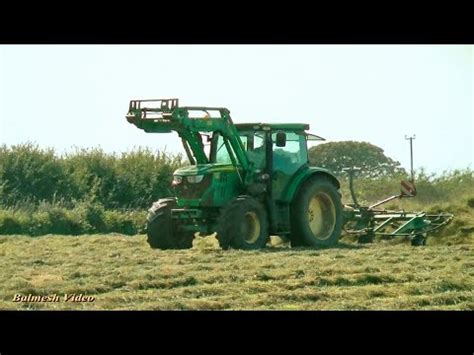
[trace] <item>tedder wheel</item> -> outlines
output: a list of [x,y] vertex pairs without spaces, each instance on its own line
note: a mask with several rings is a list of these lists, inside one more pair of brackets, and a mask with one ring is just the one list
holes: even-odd
[[239,196],[222,209],[217,228],[217,235],[220,246],[224,249],[232,248],[245,250],[258,249],[265,247],[269,239],[268,230],[268,221],[266,212],[264,207],[260,202],[253,198],[248,196]]
[[375,237],[375,233],[372,231],[368,231],[367,233],[359,236],[358,239],[358,243],[362,243],[360,244],[367,243],[371,243],[374,241]]
[[426,237],[421,234],[416,234],[411,240],[411,245],[414,246],[422,246],[426,245]]
[[177,227],[174,224],[171,217],[171,209],[176,207],[176,200],[173,198],[164,198],[166,199],[161,199],[154,203],[150,209],[147,218],[147,241],[152,249],[187,249],[192,247],[192,243],[194,236],[192,232],[187,232],[179,231]]
[[330,181],[323,177],[316,177],[309,180],[302,185],[297,195],[292,204],[291,213],[291,246],[329,247],[337,244],[341,233],[343,219],[341,197],[335,185]]

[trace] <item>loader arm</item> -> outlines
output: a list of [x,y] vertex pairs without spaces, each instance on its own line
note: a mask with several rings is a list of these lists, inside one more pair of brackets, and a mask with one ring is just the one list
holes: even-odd
[[[250,166],[245,150],[245,148],[240,138],[239,133],[233,123],[228,109],[220,107],[206,107],[196,106],[178,107],[178,99],[158,99],[156,100],[134,100],[130,101],[129,110],[126,116],[128,122],[149,133],[168,133],[175,131],[188,145],[183,142],[186,152],[191,163],[204,164],[209,163],[209,160],[205,153],[203,144],[201,138],[200,132],[220,132],[229,144],[232,150],[231,154],[235,154],[238,163],[242,168],[246,176]],[[192,114],[196,112],[206,112],[206,117],[199,117]],[[195,160],[191,159],[191,152]],[[209,112],[216,113],[213,116]]]

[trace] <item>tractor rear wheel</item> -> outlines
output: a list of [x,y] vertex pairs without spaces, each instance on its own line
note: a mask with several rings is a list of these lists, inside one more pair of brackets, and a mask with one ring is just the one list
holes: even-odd
[[221,248],[226,249],[231,248],[248,250],[264,248],[269,239],[268,230],[268,222],[266,210],[260,202],[253,198],[248,196],[242,196],[237,198],[224,207],[219,218],[217,229],[217,235]]
[[161,199],[154,203],[150,209],[147,218],[147,241],[152,249],[187,249],[192,247],[192,243],[194,236],[191,232],[187,232],[180,231],[174,223],[171,217],[171,210],[177,206],[175,198],[164,198],[166,199]]
[[336,245],[340,237],[343,221],[341,197],[335,185],[330,181],[322,177],[317,177],[309,180],[303,184],[292,204],[291,217],[291,234],[292,246],[328,247]]

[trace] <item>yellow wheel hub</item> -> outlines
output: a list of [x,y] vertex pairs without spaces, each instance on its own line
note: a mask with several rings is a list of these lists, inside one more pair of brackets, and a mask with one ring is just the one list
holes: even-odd
[[247,212],[245,215],[246,230],[246,234],[244,238],[246,242],[251,244],[256,242],[260,236],[261,228],[260,220],[255,212]]
[[315,238],[319,240],[326,240],[331,236],[334,230],[336,221],[336,210],[332,200],[328,194],[320,192],[314,195],[309,202],[308,211],[308,216],[309,226]]

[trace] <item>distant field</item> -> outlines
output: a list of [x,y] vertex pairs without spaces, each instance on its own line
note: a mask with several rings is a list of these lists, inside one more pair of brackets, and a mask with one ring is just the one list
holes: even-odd
[[[0,236],[0,309],[7,309],[231,309],[322,309],[326,310],[361,309],[385,310],[390,309],[416,310],[421,309],[474,310],[474,247],[473,233],[430,238],[426,247],[413,247],[406,241],[381,242],[370,245],[359,245],[345,238],[339,247],[325,250],[291,249],[276,238],[272,240],[275,245],[261,251],[222,251],[214,237],[196,238],[193,249],[182,251],[166,251],[150,250],[143,236],[104,235],[27,237],[23,236]],[[58,294],[62,299],[57,303],[12,303],[15,294],[51,295]],[[82,294],[95,297],[95,302],[88,303],[63,302],[64,294]]]

